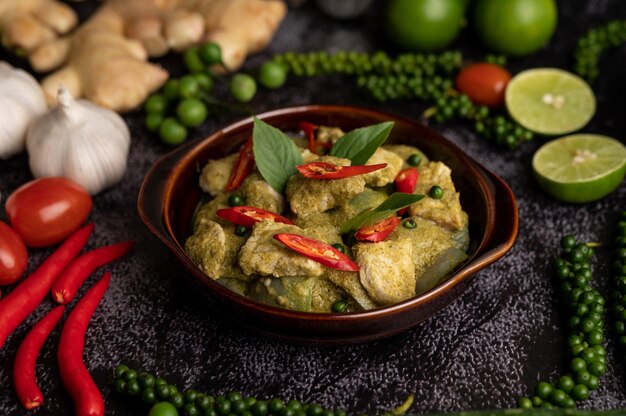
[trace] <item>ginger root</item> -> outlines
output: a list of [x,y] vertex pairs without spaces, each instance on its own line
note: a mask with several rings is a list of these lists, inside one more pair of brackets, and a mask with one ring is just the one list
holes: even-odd
[[182,50],[204,41],[213,41],[221,45],[224,64],[229,69],[238,69],[248,54],[259,51],[268,44],[286,13],[286,4],[281,0],[108,0],[85,22],[70,35],[59,37],[76,25],[76,17],[72,10],[55,0],[0,0],[0,26],[3,43],[26,51],[33,69],[41,73],[60,68],[44,79],[41,84],[51,105],[55,103],[58,88],[61,83],[76,97],[84,97],[104,107],[123,112],[136,108],[168,79],[167,71],[146,61],[150,57],[163,56],[169,49]]

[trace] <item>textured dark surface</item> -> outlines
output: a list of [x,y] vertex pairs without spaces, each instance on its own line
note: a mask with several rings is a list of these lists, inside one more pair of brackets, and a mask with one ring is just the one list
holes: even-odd
[[[147,414],[147,407],[111,391],[107,385],[110,369],[120,362],[158,373],[185,388],[191,387],[216,394],[232,389],[260,397],[277,395],[360,412],[379,412],[397,404],[410,392],[416,392],[415,413],[514,406],[517,397],[528,394],[537,379],[554,379],[565,366],[564,331],[547,267],[561,235],[572,232],[583,240],[608,242],[617,211],[626,209],[626,185],[602,201],[581,206],[559,203],[547,197],[537,187],[530,174],[530,158],[542,141],[537,140],[512,153],[496,149],[461,125],[433,126],[510,184],[519,200],[520,234],[516,245],[507,257],[478,274],[466,293],[443,311],[407,333],[370,344],[335,348],[314,348],[290,345],[243,331],[235,325],[214,315],[202,299],[188,289],[182,269],[170,253],[142,226],[134,207],[141,180],[152,163],[169,150],[144,131],[139,114],[132,114],[127,117],[133,136],[129,168],[122,183],[96,197],[91,219],[97,226],[87,248],[129,239],[138,241],[131,256],[110,267],[114,279],[88,330],[84,357],[105,397],[109,415]],[[384,46],[374,13],[357,22],[343,23],[331,20],[310,7],[291,12],[268,51],[248,61],[251,68],[273,53],[289,50],[338,49],[372,50]],[[535,66],[571,67],[570,53],[576,40],[587,28],[616,17],[626,18],[626,6],[622,0],[564,0],[559,2],[560,21],[557,33],[546,50],[510,64],[512,71]],[[360,97],[350,82],[337,78],[293,81],[277,92],[261,91],[251,105],[257,112],[296,104],[323,103],[367,105],[416,117],[424,110],[421,105],[409,103],[376,106]],[[602,77],[594,86],[598,100],[598,113],[584,131],[611,135],[624,140],[623,98],[626,94],[626,78],[622,77],[626,48],[610,51],[602,62]],[[59,333],[58,327],[45,345],[37,372],[47,403],[37,414],[54,415],[73,414],[73,407],[59,380],[55,357]],[[15,350],[29,327],[52,306],[49,299],[12,335],[0,353],[0,415],[26,415],[16,402],[10,377]],[[626,407],[626,379],[623,366],[617,361],[612,341],[608,344],[608,371],[583,407],[599,409]],[[3,197],[31,178],[25,155],[0,162],[0,191]],[[458,44],[470,56],[478,58],[485,54],[467,29]],[[607,279],[607,254],[601,249],[594,262],[595,279],[603,286]],[[224,114],[192,134],[197,139],[238,117]],[[50,252],[46,250],[30,250],[29,271]],[[168,68],[176,71],[176,60],[170,58]],[[87,282],[91,285],[101,272]]]

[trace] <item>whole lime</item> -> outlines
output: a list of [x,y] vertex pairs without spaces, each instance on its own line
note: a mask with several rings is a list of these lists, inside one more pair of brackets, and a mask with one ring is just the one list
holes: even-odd
[[465,5],[461,0],[389,0],[386,6],[384,17],[385,29],[390,39],[400,47],[408,50],[423,51],[432,51],[446,46],[456,38],[461,28],[464,18]]
[[530,54],[545,46],[552,36],[556,28],[558,14],[555,0],[477,0],[474,11],[473,20],[474,28],[484,43],[494,51],[514,56],[521,56]]

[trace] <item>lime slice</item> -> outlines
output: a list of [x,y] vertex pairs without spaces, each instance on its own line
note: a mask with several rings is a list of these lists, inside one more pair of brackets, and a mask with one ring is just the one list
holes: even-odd
[[626,147],[618,141],[607,136],[584,134],[576,134],[557,139],[543,145],[534,155],[532,165],[535,176],[539,184],[547,193],[560,200],[568,202],[580,203],[593,201],[601,198],[615,190],[620,184],[626,172]]
[[560,135],[575,131],[585,126],[595,113],[596,104],[593,92],[587,83],[579,77],[563,70],[550,68],[540,68],[524,71],[515,76],[508,84],[505,95],[506,106],[512,118],[527,129],[540,134],[549,135]]

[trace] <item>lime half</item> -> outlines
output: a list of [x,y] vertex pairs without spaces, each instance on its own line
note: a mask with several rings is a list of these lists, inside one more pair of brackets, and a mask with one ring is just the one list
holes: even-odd
[[508,84],[505,95],[506,107],[512,117],[525,128],[537,133],[547,135],[560,135],[575,131],[585,126],[595,113],[596,103],[593,92],[587,83],[579,77],[563,70],[550,68],[538,68],[524,71],[515,76]]
[[626,147],[618,141],[607,136],[584,134],[576,134],[557,139],[543,145],[535,154],[532,161],[532,165],[535,176],[539,184],[548,194],[562,201],[578,203],[590,202],[601,198],[614,191],[620,184],[626,172]]

